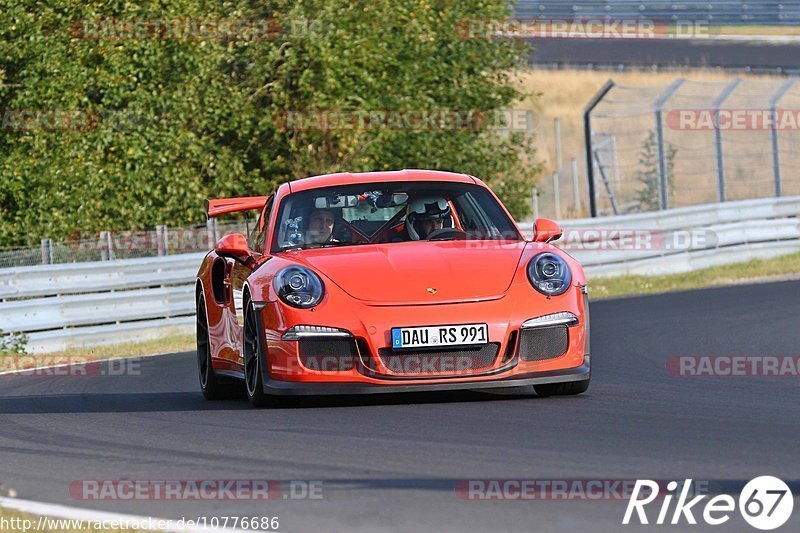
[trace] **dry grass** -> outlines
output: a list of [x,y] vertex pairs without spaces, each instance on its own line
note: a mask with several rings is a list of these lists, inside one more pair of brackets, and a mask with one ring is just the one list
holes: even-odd
[[736,36],[741,35],[752,36],[793,36],[800,35],[800,26],[721,26],[713,28],[713,35],[719,35],[724,36],[731,35]]
[[196,346],[195,335],[174,335],[157,339],[139,342],[103,346],[74,348],[65,351],[33,355],[11,354],[0,356],[0,372],[53,366],[57,365],[76,364],[101,360],[137,356],[144,356],[194,351]]
[[73,348],[50,355],[58,356],[85,356],[92,360],[132,356],[137,355],[151,355],[191,351],[195,349],[196,340],[193,334],[173,335],[146,341],[113,345],[84,348]]
[[612,278],[589,279],[589,283],[592,299],[600,299],[671,292],[711,287],[800,279],[800,254],[792,254],[767,260],[757,260],[693,271],[689,273],[660,276],[627,276]]
[[[542,216],[554,217],[551,174],[557,169],[555,119],[560,119],[562,152],[561,185],[562,219],[588,216],[588,205],[579,210],[573,209],[570,159],[577,159],[579,190],[586,187],[586,170],[583,127],[583,111],[586,105],[609,78],[613,78],[619,87],[637,87],[638,98],[653,99],[678,78],[686,78],[685,92],[706,95],[710,106],[714,95],[731,79],[740,78],[750,83],[747,89],[729,99],[730,106],[742,108],[763,106],[782,80],[775,76],[725,72],[716,70],[684,72],[653,72],[647,71],[601,72],[582,70],[555,70],[531,69],[517,73],[517,82],[522,90],[531,95],[514,107],[535,111],[537,118],[536,141],[537,159],[542,165],[540,204],[543,208]],[[670,201],[675,206],[717,201],[713,135],[683,135],[679,140],[675,162],[674,198]],[[770,152],[764,148],[770,139],[761,131],[735,133],[726,141],[726,150],[746,146],[753,151],[762,150],[763,156],[746,161],[733,157],[728,164],[728,198],[733,199],[751,197],[754,182],[765,188],[772,184]],[[640,113],[612,122],[606,121],[594,122],[597,129],[609,131],[633,131],[632,135],[616,134],[619,164],[623,171],[622,180],[627,184],[636,184],[633,169],[638,168],[644,132],[654,129],[654,120],[650,114]],[[626,186],[617,190],[617,200],[623,205],[635,200],[637,186]],[[627,98],[631,93],[620,89],[611,96],[618,99]],[[786,158],[790,157],[793,147],[787,143],[788,137],[784,136]],[[685,96],[672,99],[687,106]],[[785,194],[799,194],[794,191],[799,185],[790,185],[793,189]],[[785,166],[790,167],[795,161],[786,159]],[[708,155],[708,159],[698,158],[698,153]],[[581,198],[586,198],[586,190],[580,190]],[[637,109],[642,109],[643,103],[637,103]],[[624,126],[619,120],[628,120]],[[716,87],[704,84],[717,83]],[[677,136],[673,135],[670,146]]]
[[565,168],[573,157],[578,157],[581,170],[585,167],[584,160],[583,109],[608,79],[612,78],[619,85],[644,86],[648,85],[665,86],[680,77],[698,81],[727,81],[737,77],[751,79],[775,79],[766,75],[750,75],[717,71],[694,71],[689,73],[636,71],[616,72],[605,72],[582,70],[554,70],[532,69],[517,73],[519,85],[526,93],[536,95],[522,101],[516,107],[535,111],[538,117],[538,127],[536,131],[536,143],[539,160],[543,162],[543,176],[549,176],[556,168],[556,157],[554,121],[557,117],[561,120],[562,158]]

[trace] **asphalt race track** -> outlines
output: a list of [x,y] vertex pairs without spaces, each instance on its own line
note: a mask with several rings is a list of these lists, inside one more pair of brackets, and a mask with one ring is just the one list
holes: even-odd
[[[282,532],[343,531],[569,531],[622,532],[649,528],[620,524],[627,501],[465,501],[453,490],[460,479],[693,479],[707,481],[711,490],[737,495],[745,482],[760,475],[776,475],[788,483],[796,495],[794,516],[780,531],[800,531],[800,417],[798,377],[678,377],[666,372],[666,360],[673,355],[799,355],[800,282],[780,282],[599,302],[592,305],[593,384],[586,395],[569,398],[545,398],[495,393],[454,393],[310,399],[269,410],[252,410],[246,401],[204,402],[196,384],[194,353],[139,360],[127,376],[0,376],[0,483],[16,490],[20,498],[135,514],[172,517],[213,516],[279,516]],[[235,479],[322,480],[322,498],[262,502],[230,501],[84,501],[70,496],[70,483],[88,479],[174,480]],[[650,530],[689,531],[755,531],[736,512],[725,526],[649,526]],[[654,521],[660,503],[648,514]]]
[[622,66],[643,68],[657,66],[662,68],[679,67],[746,69],[776,71],[780,69],[785,72],[800,73],[800,42],[731,41],[715,40],[623,40],[554,39],[532,41],[534,49],[529,58],[529,63],[535,65],[582,66],[589,65],[612,67]]

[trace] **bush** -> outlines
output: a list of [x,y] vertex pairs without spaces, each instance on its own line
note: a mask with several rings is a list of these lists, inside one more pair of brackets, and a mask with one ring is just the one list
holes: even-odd
[[28,338],[25,334],[19,333],[12,333],[6,334],[0,329],[0,356],[25,354],[28,340]]
[[[495,188],[517,217],[527,214],[528,190],[538,174],[530,140],[518,135],[502,137],[482,126],[464,131],[352,130],[303,131],[281,128],[275,119],[288,110],[471,110],[488,116],[521,98],[511,73],[525,62],[528,48],[517,42],[462,38],[459,21],[472,18],[503,18],[511,14],[508,1],[435,2],[426,0],[282,1],[267,4],[238,0],[220,4],[203,0],[143,1],[138,3],[9,0],[0,14],[0,64],[5,85],[0,88],[0,110],[82,110],[94,118],[86,128],[75,130],[28,130],[7,132],[0,140],[0,246],[34,244],[43,236],[62,240],[83,231],[154,228],[158,224],[182,226],[202,223],[204,198],[262,194],[282,182],[309,175],[342,170],[359,171],[409,167],[454,170],[479,175]],[[80,21],[112,18],[126,20],[136,18],[278,19],[285,31],[273,38],[259,40],[82,38]]]

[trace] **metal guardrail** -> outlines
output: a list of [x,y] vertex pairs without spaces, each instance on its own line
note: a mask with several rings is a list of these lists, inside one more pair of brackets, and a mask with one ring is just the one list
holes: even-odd
[[[194,305],[193,284],[203,253],[97,262],[0,269],[0,330],[27,334],[28,350],[33,353],[59,351],[73,346],[107,344],[156,338],[167,334],[190,333],[193,329]],[[800,251],[800,196],[703,205],[646,213],[588,219],[562,221],[565,236],[556,243],[583,263],[589,278],[637,274],[650,275],[686,272],[707,267],[781,255]],[[636,243],[635,235],[646,237],[647,246],[624,246],[624,240]],[[682,246],[673,245],[686,235],[703,238]],[[532,224],[520,224],[528,234],[532,234]]]
[[0,301],[16,298],[25,298],[107,291],[117,291],[183,284],[194,280],[200,262],[206,254],[200,253],[97,262],[72,263],[0,269]]
[[516,17],[534,17],[556,19],[601,18],[631,19],[678,20],[706,21],[711,24],[724,25],[795,25],[800,23],[800,4],[794,0],[781,2],[760,0],[715,0],[680,2],[641,0],[546,0],[542,1],[520,0],[516,4]]
[[25,334],[28,339],[28,350],[33,353],[60,351],[73,346],[109,344],[146,340],[170,334],[191,333],[194,313],[193,285],[198,268],[205,252],[170,256],[0,269],[0,330],[7,334]]
[[[749,200],[717,204],[700,205],[654,212],[563,221],[564,237],[555,243],[581,262],[590,278],[629,275],[656,275],[687,272],[693,270],[746,261],[757,258],[768,258],[800,251],[800,196]],[[531,223],[522,226],[525,233],[532,234]]]

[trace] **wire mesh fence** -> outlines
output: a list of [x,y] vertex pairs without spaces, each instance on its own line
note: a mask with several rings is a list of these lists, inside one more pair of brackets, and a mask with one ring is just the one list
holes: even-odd
[[249,233],[255,222],[251,220],[237,220],[218,223],[216,219],[211,219],[207,225],[190,227],[172,228],[161,226],[152,230],[138,230],[87,232],[82,232],[80,238],[56,242],[51,239],[42,239],[39,247],[14,247],[0,249],[0,268],[8,268],[46,264],[53,264],[98,261],[112,261],[116,259],[128,259],[207,251],[213,248],[215,242],[224,235],[232,233]]
[[593,202],[597,216],[651,211],[709,203],[800,194],[800,78],[777,78],[771,79],[739,79],[704,82],[676,79],[671,83],[649,86],[612,85],[588,115],[591,144],[592,191],[585,176],[589,158],[542,181],[538,187],[539,216],[574,218],[590,215]]

